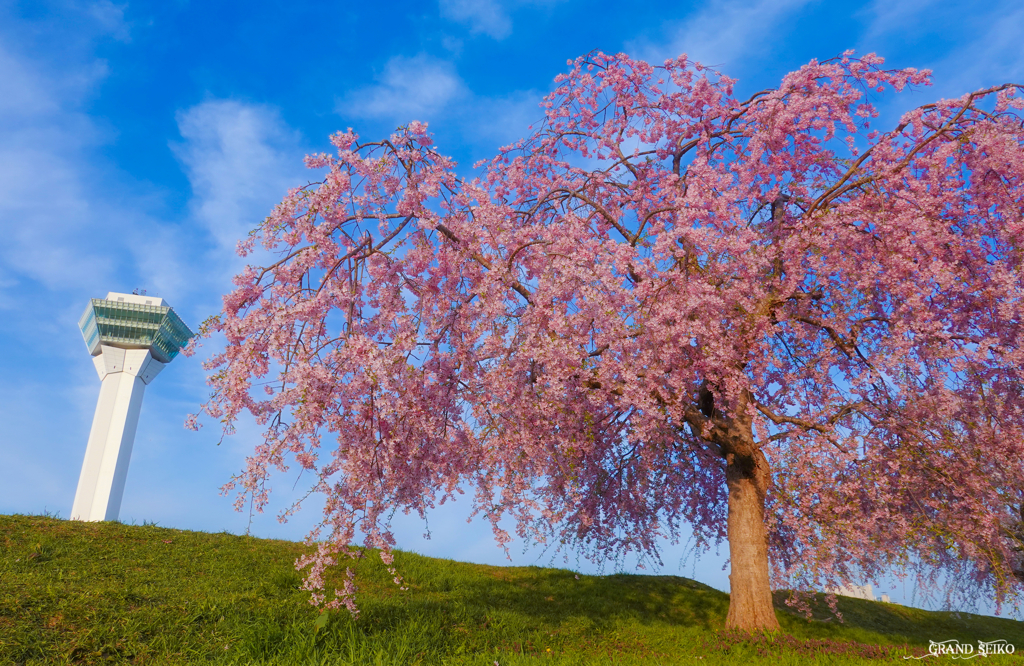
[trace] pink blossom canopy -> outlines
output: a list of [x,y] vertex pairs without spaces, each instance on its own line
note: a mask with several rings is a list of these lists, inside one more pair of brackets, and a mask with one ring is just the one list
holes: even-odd
[[[265,427],[266,437],[234,482],[262,510],[270,466],[284,469],[287,454],[316,476],[331,536],[299,567],[312,566],[306,587],[322,605],[322,569],[361,534],[390,561],[389,517],[395,509],[420,513],[468,489],[502,545],[511,540],[498,521],[511,515],[521,536],[599,556],[632,551],[656,559],[659,540],[693,532],[702,546],[725,537],[726,490],[722,443],[710,435],[714,413],[746,415],[773,473],[764,506],[773,582],[801,589],[912,565],[944,573],[1000,600],[1015,599],[1022,586],[1019,507],[1024,503],[1021,268],[1024,233],[1024,139],[1017,86],[1003,86],[916,108],[891,128],[869,128],[880,93],[928,83],[928,72],[884,69],[876,55],[812,62],[744,101],[733,96],[733,80],[680,57],[660,66],[596,52],[573,62],[544,103],[546,120],[527,139],[501,150],[474,181],[456,176],[455,164],[435,150],[425,125],[414,121],[384,141],[363,143],[351,130],[331,137],[338,154],[307,157],[308,167],[326,172],[319,182],[291,191],[241,247],[244,256],[258,243],[278,255],[270,266],[246,268],[205,332],[222,331],[227,347],[210,360],[212,397],[203,410],[230,426],[246,411]],[[329,605],[351,604],[351,581]]]

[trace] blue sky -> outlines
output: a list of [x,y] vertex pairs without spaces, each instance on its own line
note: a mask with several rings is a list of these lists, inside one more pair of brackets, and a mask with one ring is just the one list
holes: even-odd
[[[1016,3],[909,0],[852,3],[799,1],[623,2],[564,0],[450,0],[414,2],[138,2],[0,1],[0,380],[0,513],[70,513],[100,384],[76,324],[89,298],[140,287],[168,300],[192,328],[215,311],[242,263],[233,247],[290,188],[317,177],[301,165],[304,154],[331,150],[327,135],[352,126],[363,138],[380,138],[413,119],[429,123],[441,151],[456,157],[462,172],[519,137],[542,115],[537,105],[569,60],[597,48],[657,62],[684,53],[739,79],[739,94],[767,87],[812,58],[826,59],[847,49],[879,53],[892,65],[934,69],[934,86],[885,101],[881,125],[914,106],[1005,81],[1024,83],[1024,7]],[[207,395],[201,360],[213,348],[209,342],[196,358],[179,358],[148,387],[121,511],[121,521],[195,530],[245,532],[250,518],[218,493],[257,443],[259,430],[247,422],[218,448],[215,426],[191,433],[181,426]],[[398,521],[399,548],[466,561],[508,564],[484,523],[465,524],[469,505],[456,502],[430,514],[431,541],[418,520]],[[321,503],[314,502],[283,525],[275,517],[305,491],[295,468],[273,478],[270,510],[254,516],[250,530],[257,536],[300,540],[319,519]],[[686,549],[669,547],[661,573],[686,575],[727,591],[726,550],[681,562]],[[512,565],[547,564],[550,556],[514,544]],[[912,587],[889,581],[875,590],[912,604]],[[594,573],[597,566],[570,558],[571,568]],[[604,570],[636,570],[628,560]]]

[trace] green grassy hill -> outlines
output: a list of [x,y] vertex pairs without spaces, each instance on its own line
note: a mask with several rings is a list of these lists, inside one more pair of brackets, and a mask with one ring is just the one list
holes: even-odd
[[[925,655],[929,639],[969,641],[1005,639],[1024,652],[1024,622],[982,616],[923,611],[895,605],[842,598],[838,604],[846,622],[807,620],[786,610],[781,592],[776,598],[782,634],[751,638],[722,630],[729,596],[692,580],[670,576],[589,576],[558,569],[483,566],[398,553],[395,560],[410,590],[399,591],[376,556],[357,561],[360,615],[356,620],[345,611],[330,613],[322,629],[292,562],[309,549],[300,543],[113,523],[83,523],[42,516],[0,515],[0,664],[468,664],[510,666],[525,664],[841,664],[883,661],[904,663],[903,655]],[[984,664],[1020,663],[1021,657],[986,658]],[[926,656],[922,663],[951,662],[949,657]],[[329,591],[338,577],[327,575]]]

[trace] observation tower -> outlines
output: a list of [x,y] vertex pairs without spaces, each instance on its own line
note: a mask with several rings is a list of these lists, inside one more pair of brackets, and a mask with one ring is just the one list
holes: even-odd
[[80,319],[79,325],[101,381],[101,387],[71,515],[72,520],[96,521],[117,520],[122,498],[145,388],[179,352],[194,334],[164,300],[153,296],[109,292],[105,299],[92,299]]

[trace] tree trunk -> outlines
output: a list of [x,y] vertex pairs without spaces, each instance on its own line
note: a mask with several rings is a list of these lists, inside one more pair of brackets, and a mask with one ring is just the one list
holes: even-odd
[[760,450],[756,450],[751,457],[733,453],[727,455],[726,479],[728,490],[728,521],[727,525],[731,564],[730,583],[730,603],[725,627],[751,631],[780,629],[775,613],[769,581],[767,534],[764,522],[765,497],[770,477],[767,459]]

